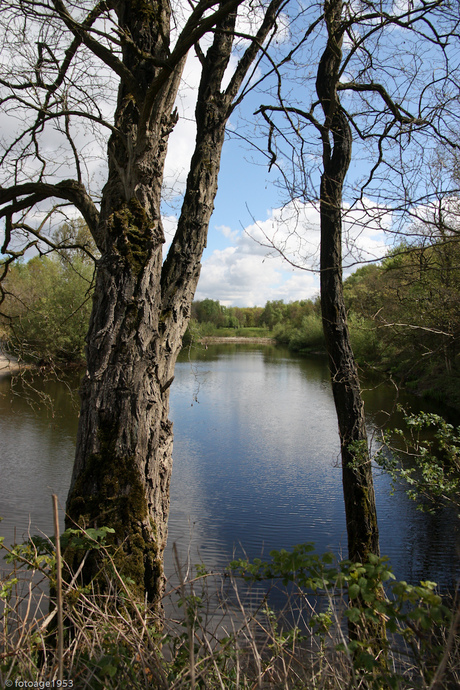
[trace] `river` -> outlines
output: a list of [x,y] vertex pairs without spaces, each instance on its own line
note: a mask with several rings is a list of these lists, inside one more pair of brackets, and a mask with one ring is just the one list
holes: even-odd
[[[172,543],[176,543],[182,560],[189,554],[193,564],[202,560],[209,569],[220,569],[235,555],[266,556],[272,548],[289,548],[301,542],[314,541],[319,552],[331,550],[346,557],[346,534],[336,418],[325,358],[296,355],[276,346],[234,345],[205,346],[181,353],[171,391],[171,417],[174,422],[175,441],[168,544],[165,559],[167,573],[173,572]],[[71,389],[77,384],[74,376],[67,383],[35,376],[31,388],[12,385],[9,377],[0,378],[0,444],[1,462],[0,514],[4,519],[0,527],[6,543],[25,538],[28,533],[52,533],[51,493],[56,493],[64,507],[72,468],[78,411],[78,399]],[[442,509],[435,516],[419,512],[400,487],[392,495],[389,476],[376,471],[375,482],[382,554],[389,556],[396,577],[413,583],[428,579],[451,589],[459,574],[457,518],[454,510]],[[394,410],[395,388],[373,382],[364,392],[369,433],[377,435],[380,424],[399,425],[402,420]],[[400,393],[399,401],[417,411],[421,402]]]

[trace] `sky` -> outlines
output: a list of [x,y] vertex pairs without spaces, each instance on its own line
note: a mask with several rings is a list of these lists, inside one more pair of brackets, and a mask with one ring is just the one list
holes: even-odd
[[[238,136],[239,123],[250,118],[259,105],[261,96],[251,95],[241,107],[241,117],[236,115],[230,119],[227,138],[223,149],[217,196],[209,227],[208,242],[203,256],[201,273],[195,299],[211,298],[226,306],[262,306],[269,300],[282,300],[286,302],[314,298],[319,294],[319,213],[313,205],[289,202],[286,191],[279,185],[279,177],[274,170],[269,172],[267,158],[249,143]],[[174,189],[179,192],[185,184],[187,164],[192,153],[195,133],[193,118],[194,89],[190,88],[183,93],[178,103],[181,118],[170,138],[166,168],[166,183],[174,181]],[[350,240],[350,246],[344,245],[344,273],[345,277],[363,263],[381,258],[387,250],[386,239],[381,229],[370,223],[364,230],[359,220],[363,213],[353,210],[354,222],[345,222],[345,236]],[[164,207],[164,224],[167,237],[166,252],[175,227],[181,197],[170,192],[171,200]],[[194,57],[190,55],[185,73],[185,82],[192,86],[197,84],[198,73],[194,68]],[[247,137],[250,129],[245,125],[243,134]],[[283,250],[284,258],[271,243]],[[258,140],[257,145],[266,144]]]
[[[227,306],[263,306],[267,300],[282,299],[286,302],[315,297],[319,292],[319,214],[315,204],[291,201],[279,182],[276,166],[269,173],[267,157],[248,142],[254,132],[256,145],[266,150],[267,138],[261,139],[256,123],[262,117],[253,115],[267,97],[263,92],[251,92],[243,102],[239,113],[232,114],[228,128],[229,135],[223,149],[219,185],[196,295],[197,299],[212,298]],[[419,140],[413,130],[400,144],[389,136],[382,142],[379,138],[385,124],[380,97],[376,96],[376,104],[367,93],[361,103],[342,92],[342,101],[350,113],[356,108],[358,124],[368,137],[363,144],[354,136],[352,161],[347,179],[348,189],[369,174],[378,156],[377,146],[382,146],[385,162],[373,176],[372,184],[365,188],[373,200],[365,196],[351,208],[344,204],[344,243],[343,250],[345,278],[364,263],[379,261],[401,236],[394,234],[400,230],[412,232],[404,212],[390,211],[390,199],[395,209],[411,199],[417,200],[410,210],[412,214],[423,217],[435,185],[435,173],[430,167],[438,151],[433,137],[428,143],[422,133]],[[395,100],[439,123],[431,112],[442,98],[457,104],[458,89],[446,80],[444,52],[439,52],[420,34],[393,25],[382,40],[366,23],[356,29],[356,42],[360,30],[369,32],[363,57],[357,52],[341,78],[346,81],[354,79],[354,70],[358,75],[366,60],[367,50],[372,51],[374,77],[388,85]],[[191,154],[194,139],[193,100],[198,80],[198,59],[190,54],[183,79],[191,87],[182,93],[179,110],[182,117],[172,135],[167,163],[169,178],[183,185],[186,177],[172,171],[186,168],[187,157]],[[306,51],[293,62],[301,65],[301,72],[293,72],[294,80],[282,82],[291,103],[307,110],[316,99],[315,86],[318,57],[324,49],[325,37],[321,28],[309,36]],[[316,181],[309,199],[317,199],[319,188],[318,164],[314,157],[318,153],[319,135],[315,127],[309,127],[303,160],[311,161]],[[284,52],[296,42],[288,31],[295,30],[296,21],[288,28],[282,27],[276,39]],[[458,67],[458,47],[453,38],[449,69]],[[174,228],[173,211],[166,211],[165,225]],[[394,9],[398,12],[407,12],[407,4],[395,2]],[[448,107],[443,115],[447,132],[452,123],[446,115]],[[343,198],[349,202],[355,197],[350,193]],[[272,245],[282,249],[285,259]],[[347,49],[347,37],[344,43],[344,55]],[[442,93],[438,91],[438,80],[442,87]],[[430,188],[426,195],[425,181]],[[454,133],[459,124],[454,122]]]
[[[319,243],[319,213],[313,202],[291,201],[280,184],[276,166],[269,172],[267,157],[251,145],[251,140],[265,150],[267,143],[256,126],[258,118],[254,115],[265,96],[254,91],[244,100],[240,110],[231,116],[222,156],[218,191],[209,228],[208,243],[203,256],[201,275],[195,299],[212,298],[227,306],[263,306],[269,299],[289,301],[313,298],[319,293],[318,257]],[[165,178],[164,224],[167,241],[165,247],[166,253],[176,223],[195,137],[194,108],[200,73],[200,62],[191,50],[185,69],[183,83],[177,102],[180,119],[170,137]],[[392,240],[384,231],[391,228],[394,221],[387,207],[374,205],[365,197],[351,208],[344,205],[344,277],[364,263],[381,259]],[[96,135],[88,137],[88,132],[77,124],[74,133],[75,141],[87,155],[86,168],[88,179],[96,181],[95,186],[101,188],[106,172],[105,143]],[[64,149],[65,139],[60,132],[45,130],[41,142],[48,156],[48,163],[62,179],[72,175],[66,168],[68,160],[71,169],[72,159]],[[95,63],[93,75],[94,95],[108,113],[113,106],[114,92],[106,69]],[[0,113],[1,137],[14,136],[15,129],[21,130],[29,114],[15,106],[10,112]],[[301,62],[310,86],[314,85],[318,56],[324,48],[324,36],[319,32],[308,49],[311,53],[311,62],[303,56]],[[288,83],[292,102],[308,107],[308,94],[303,81]],[[311,151],[317,150],[319,140],[317,131],[311,127],[305,159],[318,168]],[[287,49],[292,37],[281,20],[277,40],[278,45]],[[367,173],[353,161],[349,177]],[[0,68],[8,69],[4,56],[0,55]],[[230,61],[229,74],[236,63],[236,56]],[[242,22],[238,28],[243,31],[249,30]],[[260,77],[261,71],[257,69],[252,79]],[[311,200],[318,193],[316,182]],[[35,223],[40,223],[40,213],[36,213]],[[32,172],[25,169],[23,174],[32,176]],[[391,69],[399,70],[396,62]]]

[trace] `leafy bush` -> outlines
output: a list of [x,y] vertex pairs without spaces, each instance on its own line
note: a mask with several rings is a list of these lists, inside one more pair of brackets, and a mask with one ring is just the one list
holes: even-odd
[[70,262],[64,258],[51,258],[43,256],[36,257],[25,263],[18,263],[10,268],[5,284],[7,295],[2,307],[4,335],[10,349],[23,359],[44,364],[56,362],[78,362],[84,358],[84,339],[87,332],[91,305],[93,265],[83,258],[76,256]]
[[311,314],[302,318],[301,326],[297,328],[289,324],[280,323],[275,326],[273,332],[273,336],[278,342],[288,344],[289,348],[295,351],[302,351],[325,352],[325,344],[321,318],[318,314]]
[[[8,548],[0,542],[13,569],[0,581],[1,630],[0,681],[6,688],[17,680],[39,683],[58,679],[58,668],[62,668],[63,678],[73,681],[73,687],[107,690],[129,688],[236,690],[249,687],[349,690],[371,690],[457,687],[459,679],[459,648],[454,632],[459,616],[453,617],[429,581],[416,586],[396,581],[385,558],[372,557],[365,563],[338,561],[330,554],[316,555],[311,544],[298,545],[291,551],[272,551],[270,562],[235,560],[223,577],[207,572],[203,566],[187,567],[188,578],[184,577],[176,552],[177,582],[170,584],[171,595],[164,601],[165,619],[132,594],[130,584],[117,569],[105,540],[108,530],[102,527],[96,530],[68,530],[61,536],[61,545],[88,552],[96,548],[102,556],[101,573],[111,585],[108,594],[99,597],[91,584],[79,585],[77,576],[56,560],[53,539],[34,537],[24,544]],[[65,572],[62,610],[64,623],[63,648],[56,644],[55,620],[58,603],[46,596],[46,586],[55,587],[58,566]],[[269,587],[283,590],[287,605],[276,611],[269,607]],[[377,622],[385,621],[389,638],[375,640],[370,635]],[[352,626],[354,634],[348,637],[345,622]]]
[[[440,681],[446,651],[440,640],[448,638],[453,615],[436,592],[436,584],[428,581],[416,586],[396,581],[387,560],[371,554],[366,562],[356,563],[347,560],[337,561],[330,552],[320,556],[314,553],[314,544],[301,544],[288,551],[271,551],[269,562],[256,559],[252,562],[241,559],[231,563],[232,571],[248,582],[280,580],[284,587],[293,585],[298,596],[304,597],[307,591],[323,597],[328,603],[327,611],[310,617],[309,626],[319,636],[330,635],[334,626],[338,641],[334,645],[335,650],[344,654],[352,662],[352,674],[358,687],[381,688],[414,688],[414,682],[424,687],[436,679],[437,687],[443,687]],[[350,632],[347,638],[344,633],[343,622],[337,607],[341,607]],[[406,655],[411,661],[404,671],[400,658]],[[388,634],[375,636],[376,631],[384,629]]]
[[425,511],[433,512],[440,503],[450,503],[460,509],[460,427],[455,428],[439,415],[424,412],[417,414],[405,414],[406,429],[393,431],[384,435],[384,446],[376,456],[377,463],[392,477],[394,483],[402,481],[407,485],[407,493],[411,499],[419,501],[418,508]]
[[375,362],[381,359],[380,343],[375,323],[368,319],[353,314],[349,319],[349,324],[350,337],[354,355],[357,361],[361,364],[365,363],[370,364]]

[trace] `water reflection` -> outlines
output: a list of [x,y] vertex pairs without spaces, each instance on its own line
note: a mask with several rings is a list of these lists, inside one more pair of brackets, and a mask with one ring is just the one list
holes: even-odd
[[[182,353],[171,392],[171,415],[175,425],[174,465],[171,492],[171,507],[166,565],[168,573],[174,570],[171,545],[176,542],[183,560],[190,551],[192,563],[202,559],[210,569],[224,566],[235,552],[251,557],[306,541],[314,541],[319,551],[330,549],[346,556],[346,534],[339,462],[339,438],[325,358],[296,356],[282,349],[268,346],[218,345]],[[1,531],[11,542],[15,526],[18,539],[27,533],[30,519],[33,532],[52,532],[51,493],[57,493],[64,506],[71,473],[77,422],[77,401],[69,396],[69,389],[60,382],[36,380],[36,386],[54,401],[54,413],[31,392],[35,405],[33,410],[22,395],[15,395],[8,379],[0,379],[0,423],[2,482],[0,489],[0,515],[5,516]],[[390,497],[390,481],[386,475],[375,476],[382,552],[390,556],[397,577],[413,582],[428,578],[449,586],[457,577],[458,562],[454,513],[445,510],[434,516],[419,513],[400,488]],[[395,400],[391,388],[371,385],[366,395],[367,418],[371,430],[386,420]]]
[[[10,378],[3,376],[0,380],[0,446],[1,468],[0,514],[4,519],[1,525],[1,532],[6,538],[6,543],[13,541],[15,534],[18,541],[27,535],[30,524],[33,534],[42,530],[49,534],[52,530],[51,507],[51,493],[57,493],[63,504],[70,480],[77,424],[77,411],[75,397],[70,394],[71,388],[54,380],[28,379],[24,384],[11,382]],[[52,400],[52,406],[45,404],[43,395]]]

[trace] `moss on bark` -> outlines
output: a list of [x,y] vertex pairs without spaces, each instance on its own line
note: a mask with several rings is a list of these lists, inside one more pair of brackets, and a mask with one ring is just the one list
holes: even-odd
[[125,204],[117,211],[112,214],[108,222],[108,231],[114,239],[114,245],[119,255],[123,257],[136,274],[140,274],[148,259],[153,245],[152,238],[152,221],[149,216],[136,198],[132,198],[129,202]]
[[[156,530],[153,530],[145,490],[133,458],[119,455],[116,449],[117,430],[112,424],[107,424],[99,430],[100,450],[90,456],[84,470],[77,479],[68,508],[69,517],[82,528],[109,526],[115,531],[107,537],[107,545],[114,547],[112,557],[115,566],[132,590],[142,598],[146,592],[150,601],[157,601],[161,591],[163,574],[162,559],[156,540]],[[99,576],[102,563],[100,553],[96,550],[88,555],[89,564],[85,569],[85,585],[89,580],[96,581],[103,589],[103,582]],[[75,569],[81,561],[82,555],[70,549],[65,555],[67,562]]]

